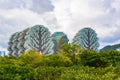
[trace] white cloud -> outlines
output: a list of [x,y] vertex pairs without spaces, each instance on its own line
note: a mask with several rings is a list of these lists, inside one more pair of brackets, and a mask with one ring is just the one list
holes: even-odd
[[26,8],[30,9],[33,4],[32,0],[23,0],[26,5]]
[[100,16],[106,15],[107,13],[104,8],[102,4],[103,1],[99,1],[91,0],[93,2],[91,2],[88,0],[85,1],[81,0],[51,0],[53,5],[55,6],[54,11],[54,12],[59,23],[59,27],[60,25],[61,27],[63,30],[63,31],[67,32],[71,32],[72,37],[74,37],[72,36],[76,34],[72,34],[78,31],[78,30],[84,27],[91,26],[91,24],[92,24],[93,27],[96,24],[95,22],[94,25],[93,25],[91,21],[99,17]]
[[116,11],[120,12],[120,0],[114,0],[113,4],[112,2],[112,7],[116,9]]
[[[51,0],[53,5],[55,6],[54,12],[61,27],[65,27],[62,29],[67,29],[64,31],[68,31],[69,30],[70,32],[74,32],[84,27],[90,26],[91,27],[95,29],[98,34],[100,38],[109,37],[113,37],[114,33],[116,32],[119,27],[115,26],[115,23],[114,25],[112,24],[111,23],[112,20],[109,19],[110,16],[112,16],[112,13],[109,12],[107,7],[107,10],[104,5],[104,0],[98,0],[100,1],[92,0]],[[111,24],[111,26],[107,26],[106,24]],[[111,33],[113,33],[112,35],[108,35]],[[113,17],[114,19],[114,16]]]
[[51,25],[57,25],[57,22],[53,20],[55,20],[55,17],[53,13],[52,12],[48,12],[47,14],[47,12],[44,14],[39,14],[30,10],[21,8],[13,8],[15,9],[6,10],[0,9],[0,17],[2,16],[3,19],[1,20],[1,24],[5,26],[3,28],[1,25],[1,29],[7,29],[11,31],[9,32],[16,32],[13,30],[20,31],[28,27],[31,27],[37,24],[41,24],[48,27],[53,30],[54,26]]
[[[68,36],[70,40],[72,39],[79,30],[85,27],[92,27],[97,33],[100,39],[100,43],[104,45],[105,41],[109,41],[110,37],[112,39],[118,39],[113,42],[110,43],[114,43],[115,42],[119,39],[118,34],[120,34],[119,30],[120,26],[120,21],[119,17],[120,11],[120,0],[109,1],[109,2],[110,3],[106,3],[106,0],[50,0],[54,8],[53,12],[52,10],[44,13],[45,14],[38,13],[30,9],[33,4],[33,1],[31,0],[27,0],[25,1],[24,1],[26,5],[26,9],[25,7],[17,7],[10,9],[0,9],[0,31],[1,31],[0,33],[1,35],[5,35],[5,37],[8,37],[3,39],[8,39],[12,33],[17,32],[15,31],[20,31],[28,27],[30,27],[37,24],[41,24],[47,26],[50,30],[52,33],[56,31],[64,31]],[[109,4],[109,8],[107,5]],[[6,41],[5,41],[6,43],[8,42]],[[1,36],[0,38],[2,38]],[[115,38],[116,37],[118,38]]]
[[6,19],[15,20],[22,22],[24,21],[24,23],[28,24],[32,24],[33,25],[38,23],[41,24],[45,25],[44,20],[43,22],[42,18],[39,17],[42,17],[38,14],[26,9],[16,8],[17,9],[4,10],[0,10],[1,14],[0,12],[0,15]]
[[70,7],[71,12],[73,15],[73,17],[78,18],[80,16],[84,18],[85,19],[87,19],[92,18],[92,19],[102,15],[105,15],[105,11],[106,12],[103,6],[103,1],[101,0],[98,1],[94,0],[89,1],[91,0],[72,0],[71,3],[71,9]]
[[[40,24],[50,28],[50,30],[54,30],[54,26],[52,26],[53,24],[51,23],[54,23],[56,25],[58,24],[54,21],[55,17],[53,16],[54,14],[52,12],[43,14],[39,14],[28,9],[20,8],[15,8],[13,9],[6,10],[4,9],[0,9],[0,13],[1,11],[0,16],[0,45],[6,47],[7,47],[7,44],[9,39],[12,34],[18,31],[20,31],[29,27],[31,27],[35,25]],[[50,22],[51,20],[52,22]]]

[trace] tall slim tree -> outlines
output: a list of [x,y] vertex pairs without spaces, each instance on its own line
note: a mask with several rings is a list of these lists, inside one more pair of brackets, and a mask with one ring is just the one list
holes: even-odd
[[93,50],[97,51],[99,46],[97,34],[96,33],[93,29],[89,28],[84,28],[80,30],[76,35],[73,40],[73,44],[78,44],[82,46],[84,48],[88,50]]
[[62,32],[56,32],[52,34],[52,40],[54,44],[54,53],[57,53],[59,50],[61,45],[65,44],[63,43],[68,43],[69,40],[68,39],[66,34]]
[[53,45],[54,45],[51,38],[50,33],[48,29],[42,25],[35,25],[37,26],[33,26],[29,31],[27,36],[26,47],[29,51],[29,49],[34,49],[41,52],[46,55],[49,54],[53,53]]

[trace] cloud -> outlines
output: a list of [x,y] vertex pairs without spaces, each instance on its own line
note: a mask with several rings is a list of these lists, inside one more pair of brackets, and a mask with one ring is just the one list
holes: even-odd
[[116,11],[120,12],[120,0],[114,0],[113,4],[112,2],[112,6]]
[[23,0],[0,0],[0,8],[3,9],[9,9],[18,8],[25,7],[25,4]]
[[28,27],[30,27],[36,24],[41,24],[45,25],[44,21],[40,18],[39,19],[40,15],[38,15],[38,14],[26,9],[22,9],[16,8],[17,9],[4,10],[0,10],[1,13],[0,14],[1,19],[0,17],[0,25],[1,25],[0,29],[1,27],[0,31],[1,35],[3,32],[3,36],[4,34],[8,35],[13,33],[17,31],[20,31]]
[[[120,19],[119,18],[120,16],[117,16],[117,14],[120,14],[120,12],[118,12],[120,9],[119,3],[120,4],[119,0],[101,0],[98,1],[94,0],[51,0],[51,1],[54,6],[54,12],[59,23],[59,25],[63,30],[64,31],[68,34],[70,38],[74,38],[73,37],[81,28],[86,27],[92,27],[97,32],[98,36],[100,39],[100,43],[106,42],[110,42],[112,43],[120,38],[119,36],[120,32],[119,33],[120,23],[119,24]],[[109,40],[110,39],[112,40]]]
[[[16,31],[20,31],[28,27],[32,27],[33,25],[40,24],[47,26],[53,25],[52,24],[52,22],[51,22],[49,21],[53,21],[55,18],[50,15],[55,15],[52,13],[47,14],[47,13],[43,15],[40,15],[36,13],[26,9],[21,9],[17,8],[15,9],[6,10],[2,10],[0,9],[1,14],[0,12],[0,25],[1,25],[0,29],[1,27],[0,31],[1,35],[2,33],[6,34],[9,34],[10,32],[10,34],[15,32]],[[48,18],[48,19],[46,18],[47,16]],[[53,22],[53,24],[54,23],[56,22]]]
[[52,6],[51,2],[48,0],[32,0],[32,4],[30,8],[28,8],[38,13],[42,13],[49,12],[53,10],[54,6]]
[[[42,12],[41,14],[28,8],[28,6],[27,4],[27,8],[23,7],[19,7],[15,6],[10,8],[11,7],[6,8],[0,7],[0,13],[1,11],[0,16],[0,46],[5,47],[3,48],[7,48],[7,44],[11,35],[16,32],[19,31],[20,31],[29,27],[31,27],[38,24],[41,24],[47,27],[51,27],[50,30],[54,30],[54,27],[52,23],[55,23],[53,24],[57,25],[56,21],[54,21],[55,17],[52,15],[55,15],[51,12],[46,12],[43,14]],[[10,3],[9,0],[8,1],[6,0],[2,2],[5,3]],[[3,49],[2,47],[1,49]]]
[[[97,6],[99,4],[103,5],[102,4],[102,1],[96,1],[97,2],[96,5],[92,6],[94,5],[93,4],[95,3],[95,0],[92,0],[93,2],[91,2],[88,0],[85,1],[81,0],[51,0],[53,5],[54,5],[55,9],[54,7],[54,12],[59,23],[59,27],[60,25],[62,29],[66,32],[66,31],[68,32],[75,33],[76,30],[76,32],[80,29],[84,27],[91,26],[92,24],[92,26],[96,24],[93,24],[94,20],[97,20],[95,19],[99,17],[97,16],[103,16],[107,14],[107,13],[102,6]],[[72,36],[73,38],[74,33]],[[94,6],[96,6],[95,9]]]
[[21,8],[29,9],[34,12],[40,13],[49,12],[47,11],[52,11],[54,7],[52,6],[50,1],[48,0],[0,0],[0,8],[3,9],[8,9]]
[[119,36],[120,32],[119,33],[120,23],[120,18],[119,20],[120,14],[120,0],[97,0],[99,1],[93,0],[18,0],[0,0],[0,38],[4,40],[2,41],[0,41],[0,45],[6,47],[7,47],[7,43],[10,36],[11,35],[15,32],[20,31],[28,27],[32,27],[33,25],[40,24],[44,25],[49,28],[52,33],[56,31],[62,31],[66,33],[71,41],[72,41],[72,39],[79,30],[85,27],[90,27],[94,29],[97,33],[100,40],[99,40],[102,46],[106,45],[107,44],[119,42],[120,38]]

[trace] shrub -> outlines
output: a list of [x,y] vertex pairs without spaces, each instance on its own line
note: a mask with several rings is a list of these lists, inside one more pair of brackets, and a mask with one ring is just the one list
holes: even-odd
[[53,54],[51,55],[43,57],[45,58],[41,61],[40,65],[43,66],[54,66],[52,67],[60,66],[58,67],[62,66],[67,67],[72,65],[72,64],[71,60],[67,57],[65,56],[61,56],[57,54]]
[[31,51],[28,51],[24,53],[19,57],[20,61],[21,61],[25,64],[22,65],[29,65],[35,68],[41,65],[39,65],[39,64],[43,58],[42,53],[38,52],[34,50],[29,50]]
[[84,51],[85,50],[78,45],[74,44],[66,44],[62,45],[59,53],[57,54],[69,57],[70,59],[73,63],[73,64],[78,65],[79,65],[81,61],[80,60],[80,53],[81,55]]
[[86,66],[97,67],[105,67],[109,65],[108,61],[106,61],[103,57],[102,58],[100,54],[95,52],[96,51],[89,50],[85,50],[81,55],[81,60],[82,64]]

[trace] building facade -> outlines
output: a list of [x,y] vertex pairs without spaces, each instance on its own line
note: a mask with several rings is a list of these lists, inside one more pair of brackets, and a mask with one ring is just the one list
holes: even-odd
[[65,44],[66,43],[67,45],[69,40],[66,34],[62,32],[54,32],[52,35],[52,40],[54,44],[54,53],[58,53],[58,52],[60,49],[61,45]]
[[19,56],[23,53],[28,50],[35,49],[36,51],[40,51],[41,52],[45,55],[52,54],[53,52],[53,47],[54,45],[52,41],[51,35],[48,29],[42,25],[36,25],[31,28],[28,28],[20,32],[17,32],[13,34],[9,40],[8,45],[8,51],[9,51],[8,55],[10,56],[14,56],[18,57]]
[[5,55],[5,51],[0,51],[0,56],[4,57]]

